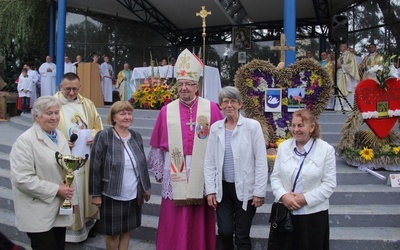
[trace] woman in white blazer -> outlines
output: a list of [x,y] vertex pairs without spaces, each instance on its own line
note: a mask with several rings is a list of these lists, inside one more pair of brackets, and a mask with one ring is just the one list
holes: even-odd
[[[67,172],[57,164],[54,153],[59,152],[64,155],[70,155],[70,150],[68,144],[62,133],[56,129],[59,122],[61,105],[55,97],[49,96],[44,96],[37,99],[34,104],[32,111],[34,122],[31,128],[24,132],[16,141],[12,147],[10,158],[11,179],[14,198],[14,206],[16,218],[16,226],[21,232],[26,232],[31,241],[31,245],[32,249],[45,250],[60,250],[64,249],[66,228],[72,224],[72,215],[60,215],[59,210],[62,203],[65,199],[72,199],[74,189],[67,186],[63,183]],[[71,204],[76,204],[75,198]]]
[[224,87],[219,94],[219,104],[226,118],[215,123],[211,127],[207,147],[204,165],[205,186],[207,197],[208,205],[216,208],[218,229],[218,234],[222,245],[222,249],[234,249],[233,236],[235,234],[235,244],[238,249],[251,249],[250,232],[251,223],[257,208],[263,204],[266,193],[268,177],[268,170],[266,154],[266,146],[260,123],[256,120],[245,118],[238,112],[242,106],[242,98],[237,88],[233,87]]
[[[329,198],[333,192],[336,185],[336,164],[334,148],[323,140],[319,139],[320,133],[320,128],[316,119],[309,110],[300,110],[293,113],[291,128],[290,128],[293,138],[287,140],[280,144],[278,150],[273,172],[271,176],[271,183],[272,189],[276,202],[280,201],[292,212],[293,232],[277,232],[271,227],[269,238],[268,249],[291,250],[291,249],[302,250],[313,249],[324,250],[329,249],[329,220],[328,216]],[[293,185],[295,188],[292,193]]]

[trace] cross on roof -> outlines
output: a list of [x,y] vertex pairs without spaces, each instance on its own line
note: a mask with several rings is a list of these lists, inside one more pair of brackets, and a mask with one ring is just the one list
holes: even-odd
[[280,50],[280,62],[285,62],[285,51],[290,50],[295,50],[295,47],[285,45],[285,34],[283,33],[281,33],[280,40],[280,46],[272,46],[271,50]]

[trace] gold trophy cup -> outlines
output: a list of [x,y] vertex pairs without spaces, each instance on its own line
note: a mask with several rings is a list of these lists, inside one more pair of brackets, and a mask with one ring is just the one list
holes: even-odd
[[[55,156],[57,163],[59,166],[67,171],[67,173],[65,177],[65,183],[69,188],[74,180],[74,176],[73,172],[79,169],[80,168],[85,164],[88,159],[89,155],[87,153],[84,160],[82,157],[70,155],[62,155],[61,153],[57,152],[56,151]],[[61,206],[60,213],[63,214],[69,214],[70,212],[63,213],[61,209],[71,210],[71,204],[70,200],[66,199],[62,204]]]

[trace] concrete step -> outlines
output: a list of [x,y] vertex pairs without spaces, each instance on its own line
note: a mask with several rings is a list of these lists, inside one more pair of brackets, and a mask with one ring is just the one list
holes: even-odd
[[325,123],[325,124],[334,123],[344,123],[348,117],[350,113],[342,114],[341,112],[335,111],[330,111],[326,110],[322,112],[318,118],[318,120],[320,124]]
[[[337,157],[337,185],[355,185],[372,184],[383,185],[387,182],[379,179],[366,172],[360,171],[356,168],[348,165],[341,159]],[[10,165],[9,160],[9,151],[11,150],[11,146],[2,144],[0,142],[0,168],[9,169]],[[395,172],[383,170],[375,171],[388,178],[391,173],[397,173]],[[159,183],[153,182],[153,188],[159,186]],[[145,147],[145,152],[147,155],[150,149],[151,148]],[[152,181],[155,179],[151,177]],[[4,151],[1,150],[4,149]]]
[[[399,244],[398,237],[400,234],[400,227],[331,227],[330,232],[330,249],[338,250],[346,249],[379,250],[398,249]],[[142,218],[142,226],[138,229],[133,231],[131,235],[132,239],[130,245],[131,249],[155,249],[154,241],[145,238],[155,239],[156,230],[158,221],[157,217],[144,215]],[[29,240],[25,233],[20,232],[15,228],[14,219],[14,215],[10,212],[0,209],[0,230],[8,237],[29,245]],[[251,229],[250,235],[252,239],[253,249],[267,249],[269,229],[269,225],[253,225]],[[104,242],[104,236],[100,235],[95,238],[91,238],[82,243],[74,244],[68,243],[66,250],[79,249],[105,249]]]
[[[399,249],[399,243],[400,227],[330,227],[330,250],[380,250]],[[269,230],[269,226],[256,226],[251,227],[250,235],[252,239],[252,249],[267,249]]]
[[[375,226],[397,226],[400,219],[400,211],[398,208],[400,202],[397,199],[397,203],[391,204],[386,204],[384,207],[380,204],[363,204],[359,205],[355,204],[348,205],[350,204],[341,205],[331,204],[329,209],[330,215],[330,223],[332,227],[366,227],[372,224]],[[271,205],[274,200],[267,198],[266,204],[257,209],[257,212],[253,221],[253,225],[267,225],[270,215]],[[152,191],[152,196],[149,202],[145,203],[143,206],[143,214],[157,217],[160,212],[161,196]],[[7,210],[13,212],[14,210],[14,205],[12,192],[11,188],[0,186],[0,209]],[[272,194],[269,194],[270,198],[272,198]]]
[[[155,237],[154,233],[157,227],[151,222],[156,220],[158,218],[151,218],[151,216],[147,216],[143,215],[142,218],[142,225],[149,225],[153,227],[152,229],[148,229],[143,226],[138,229],[131,232],[130,249],[147,250],[151,250],[155,249],[155,245],[153,241],[149,240],[144,240],[140,238],[144,238]],[[6,210],[0,209],[0,231],[11,240],[16,241],[20,245],[30,246],[30,241],[26,233],[20,231],[16,228],[15,223],[15,217],[14,213]],[[91,249],[89,250],[105,249],[105,238],[103,235],[99,235],[94,238],[88,238],[85,242],[79,243],[66,243],[66,250]],[[151,234],[148,234],[149,230]],[[30,247],[26,248],[30,250]]]
[[342,129],[344,122],[337,122],[331,123],[321,122],[320,125],[322,134],[326,133],[324,132],[329,132],[340,133]]

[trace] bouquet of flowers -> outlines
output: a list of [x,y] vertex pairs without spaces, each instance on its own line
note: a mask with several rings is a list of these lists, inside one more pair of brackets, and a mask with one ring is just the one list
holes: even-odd
[[143,84],[140,85],[129,101],[135,108],[146,109],[160,109],[160,108],[176,99],[177,99],[177,88],[176,84],[172,83],[168,84],[167,79],[164,79],[158,76],[152,76],[145,79]]
[[393,60],[398,56],[394,55],[390,56],[385,53],[381,58],[381,61],[379,65],[375,65],[367,71],[371,74],[376,74],[380,87],[386,89],[386,85],[385,82],[388,78],[393,77],[398,77],[397,70],[394,65]]

